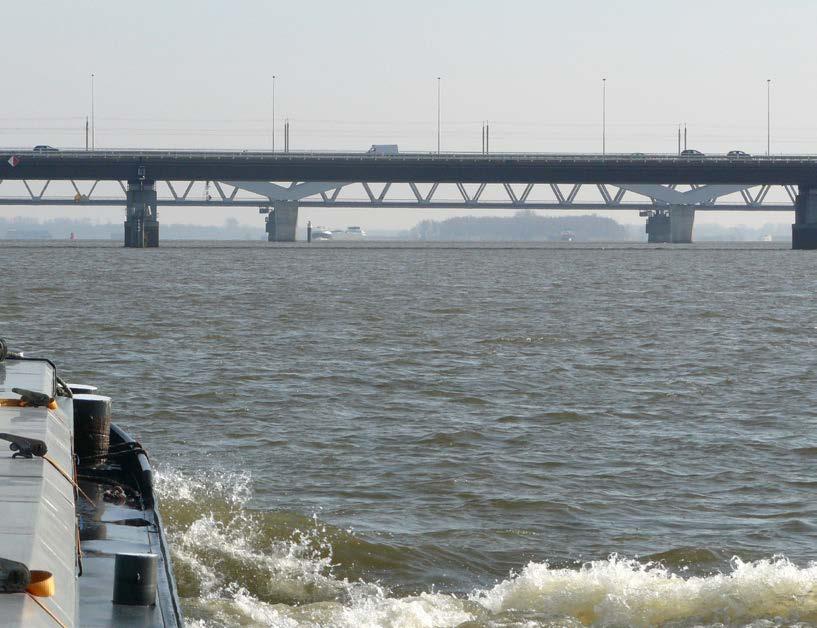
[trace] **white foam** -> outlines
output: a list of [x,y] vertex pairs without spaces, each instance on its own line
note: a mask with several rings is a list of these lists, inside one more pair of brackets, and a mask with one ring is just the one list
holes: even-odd
[[236,609],[242,612],[243,615],[257,624],[265,626],[271,626],[275,628],[296,628],[300,625],[296,619],[288,617],[275,608],[271,605],[262,602],[252,596],[244,589],[241,589],[234,593],[232,601]]
[[466,600],[443,594],[428,593],[404,598],[390,597],[381,590],[374,594],[360,589],[345,604],[330,602],[295,607],[266,604],[242,590],[232,593],[232,604],[248,619],[259,624],[289,628],[296,626],[334,626],[338,628],[414,628],[453,627],[469,621],[481,626],[536,626],[551,625],[650,626],[672,623],[679,626],[727,625],[777,626],[782,625],[810,625],[817,620],[817,565],[801,568],[782,558],[748,562],[736,561],[732,572],[705,577],[680,578],[657,566],[648,566],[614,557],[609,560],[592,562],[579,569],[554,569],[543,563],[531,563],[519,574],[487,590],[476,591]]
[[[176,472],[159,474],[159,497],[190,511],[189,523],[168,530],[175,562],[195,575],[199,597],[185,601],[193,626],[263,625],[284,628],[299,626],[330,626],[340,628],[414,628],[453,627],[471,621],[476,626],[540,626],[547,625],[650,626],[670,623],[681,626],[706,625],[805,625],[817,623],[817,564],[800,567],[781,556],[750,562],[733,559],[730,571],[708,576],[681,576],[657,565],[612,556],[607,560],[592,561],[576,569],[550,567],[547,563],[530,563],[520,572],[490,588],[476,591],[465,598],[433,592],[398,598],[376,583],[349,582],[332,574],[332,551],[320,524],[302,532],[294,531],[290,540],[265,540],[263,521],[244,508],[252,496],[249,476],[223,474],[192,479]],[[202,508],[227,503],[227,512],[202,512]],[[288,600],[287,605],[263,600]]]
[[333,623],[342,628],[372,628],[405,626],[407,628],[427,628],[457,626],[464,622],[473,620],[475,618],[463,608],[463,601],[452,596],[440,594],[426,593],[416,596],[401,598],[388,597],[381,590],[378,595],[365,597],[355,596],[350,604],[342,607]]
[[[262,545],[261,524],[250,512],[241,508],[234,508],[226,513],[220,512],[217,517],[213,512],[200,515],[185,527],[181,526],[167,530],[175,560],[196,575],[201,597],[211,599],[236,598],[245,583],[232,581],[242,576],[236,571],[244,571],[244,578],[263,578],[269,583],[270,595],[293,600],[309,601],[333,597],[344,593],[347,584],[328,575],[331,567],[331,547],[313,536],[321,531],[292,532],[291,540],[273,541]],[[184,499],[194,499],[200,488],[209,487],[209,482],[199,480],[199,487],[187,487],[178,493]],[[242,496],[233,503],[243,504],[247,496]],[[182,477],[175,473],[174,480],[178,482]],[[207,494],[212,501],[213,492],[208,490]]]
[[171,468],[163,467],[156,470],[156,490],[159,498],[196,504],[204,500],[220,500],[231,507],[242,507],[252,498],[252,477],[248,474],[213,470],[204,474],[190,475]]
[[512,610],[533,612],[544,617],[573,617],[585,623],[604,625],[648,626],[670,622],[744,623],[763,618],[782,618],[787,621],[817,621],[817,564],[802,568],[781,557],[751,562],[734,559],[732,572],[703,577],[680,577],[657,565],[646,565],[612,556],[609,560],[589,562],[579,569],[552,569],[545,563],[529,563],[519,576],[508,579],[489,590],[474,593],[470,598],[485,606],[493,615]]

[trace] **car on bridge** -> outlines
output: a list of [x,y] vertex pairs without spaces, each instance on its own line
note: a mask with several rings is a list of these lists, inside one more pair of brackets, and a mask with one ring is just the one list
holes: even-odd
[[693,149],[685,149],[681,152],[681,156],[690,157],[705,156],[703,155],[705,154],[700,151]]
[[739,150],[732,150],[727,153],[727,157],[738,158],[742,158],[751,157],[751,155],[743,151]]
[[59,152],[59,149],[48,145],[38,145],[33,148],[33,152],[44,153],[50,153]]

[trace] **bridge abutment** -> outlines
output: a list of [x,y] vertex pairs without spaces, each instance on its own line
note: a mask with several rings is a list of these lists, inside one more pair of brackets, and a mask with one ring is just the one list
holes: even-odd
[[694,224],[695,210],[692,206],[675,206],[667,209],[657,210],[647,217],[646,230],[649,243],[691,243]]
[[292,242],[296,241],[296,232],[298,216],[298,205],[297,201],[275,201],[268,214],[266,220],[266,230],[269,242]]
[[159,246],[159,227],[157,209],[157,198],[155,186],[155,182],[138,180],[128,182],[126,214],[126,219],[124,223],[124,246],[128,248],[153,248]]
[[792,226],[792,248],[796,250],[812,250],[817,249],[817,187],[801,185],[795,202],[795,222]]

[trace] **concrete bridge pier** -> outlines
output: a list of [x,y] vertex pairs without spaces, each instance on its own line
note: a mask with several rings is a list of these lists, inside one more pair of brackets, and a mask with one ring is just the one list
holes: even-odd
[[646,231],[649,243],[667,243],[671,241],[671,237],[670,216],[668,211],[658,210],[648,214],[646,224]]
[[266,230],[269,242],[292,242],[296,241],[296,233],[298,214],[298,201],[275,201],[266,218]]
[[792,249],[810,250],[817,249],[817,187],[801,185],[795,202],[795,222],[792,226]]
[[692,237],[695,215],[695,211],[694,207],[688,206],[675,206],[670,209],[671,243],[692,243]]
[[647,216],[646,230],[649,243],[691,243],[694,223],[695,211],[694,207],[688,206],[674,206],[667,209],[656,210]]
[[128,188],[126,194],[126,219],[124,223],[124,246],[128,248],[153,248],[159,246],[159,227],[157,209],[157,195],[154,181],[135,180],[137,181],[128,181]]
[[296,231],[298,218],[299,200],[320,194],[327,205],[337,198],[339,191],[349,183],[310,181],[295,181],[288,186],[266,181],[223,181],[229,185],[266,197],[269,202],[259,206],[260,213],[267,214],[266,221],[266,230],[269,242],[296,242]]

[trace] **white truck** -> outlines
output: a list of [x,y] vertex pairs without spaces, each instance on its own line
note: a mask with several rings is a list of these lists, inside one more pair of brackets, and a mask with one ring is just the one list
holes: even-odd
[[399,154],[398,145],[392,144],[373,144],[366,154],[377,155],[394,155]]

